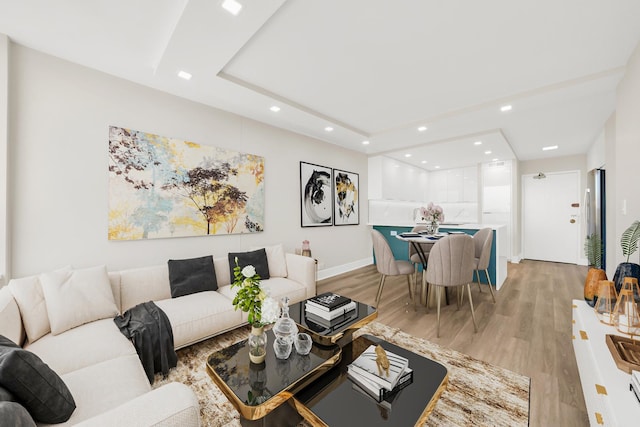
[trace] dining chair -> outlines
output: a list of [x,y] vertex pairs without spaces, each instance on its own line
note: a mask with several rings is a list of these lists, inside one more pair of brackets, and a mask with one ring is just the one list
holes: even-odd
[[[468,293],[471,312],[474,328],[474,332],[478,332],[471,293],[470,284],[473,279],[474,259],[474,244],[471,236],[464,234],[456,234],[444,237],[434,244],[430,252],[429,260],[426,273],[426,280],[429,285],[429,295],[435,286],[437,305],[437,338],[440,334],[440,309],[442,288],[453,287],[462,287],[463,292],[466,284]],[[430,297],[427,296],[427,308]],[[458,304],[462,301],[458,298]]]
[[484,271],[486,276],[492,298],[494,303],[496,302],[488,270],[490,260],[493,237],[493,230],[488,227],[477,231],[473,238],[475,252],[474,271],[477,278],[479,291],[482,291],[479,274],[480,270]]
[[373,246],[377,270],[381,276],[375,302],[377,308],[378,307],[385,281],[387,276],[393,276],[406,275],[409,293],[411,300],[414,299],[411,283],[411,279],[414,269],[412,265],[409,261],[399,260],[395,259],[388,243],[382,234],[377,230],[373,229],[372,234]]

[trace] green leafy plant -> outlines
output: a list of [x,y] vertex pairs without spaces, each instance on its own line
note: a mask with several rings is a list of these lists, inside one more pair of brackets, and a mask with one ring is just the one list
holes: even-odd
[[238,260],[236,256],[234,271],[234,279],[232,287],[240,287],[232,303],[235,309],[240,309],[248,314],[248,321],[252,326],[259,327],[275,322],[278,316],[278,306],[276,301],[269,297],[261,285],[260,280],[260,276],[257,274],[254,266],[248,265],[241,269],[238,264]]
[[602,241],[599,235],[594,233],[586,237],[584,246],[585,254],[587,257],[588,265],[595,268],[600,269],[602,268]]
[[630,256],[637,251],[638,247],[638,241],[640,238],[640,221],[636,220],[631,226],[624,231],[621,237],[621,246],[623,251],[623,255],[627,257],[626,262],[629,262]]

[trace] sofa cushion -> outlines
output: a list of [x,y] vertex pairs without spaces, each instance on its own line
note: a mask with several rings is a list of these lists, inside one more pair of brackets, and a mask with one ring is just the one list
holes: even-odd
[[16,427],[35,427],[36,425],[27,410],[21,405],[19,403],[6,401],[0,401],[0,420],[2,425]]
[[14,400],[15,402],[15,397],[6,389],[0,386],[0,402],[9,401],[13,402]]
[[126,403],[150,391],[150,386],[137,354],[133,354],[104,361],[64,375],[62,378],[76,398],[77,408],[68,421],[62,426],[73,425]]
[[[36,354],[54,370],[61,375],[114,358],[129,355],[137,355],[135,348],[131,342],[120,331],[111,318],[88,323],[79,328],[74,328],[56,336],[48,334],[34,343],[27,344],[24,348]],[[59,351],[62,347],[67,351]]]
[[149,301],[156,301],[171,298],[171,293],[169,280],[168,267],[166,263],[161,265],[129,269],[120,271],[121,311],[123,312],[141,303]]
[[[287,267],[285,254],[284,249],[282,243],[277,245],[263,247],[265,248],[268,264],[269,272],[270,277],[287,277]],[[251,248],[251,250],[261,249],[259,247]]]
[[76,406],[72,395],[62,379],[37,356],[30,352],[21,348],[4,336],[0,336],[0,382],[15,398],[18,402],[24,406],[36,421],[47,423],[59,423],[68,420]]
[[[18,279],[12,279],[8,285],[19,307],[28,341],[33,342],[51,331],[45,299],[40,281],[38,276],[30,276]],[[71,266],[67,266],[55,271],[60,272],[66,272],[71,270]]]
[[171,297],[175,298],[200,292],[217,290],[216,276],[213,261],[213,257],[210,255],[202,257],[189,259],[173,260],[168,261],[169,278],[171,291]]
[[0,287],[0,335],[3,335],[16,343],[22,344],[24,337],[24,331],[19,307],[11,291],[8,286]]
[[228,254],[230,277],[232,283],[234,280],[234,269],[236,265],[236,258],[238,265],[241,269],[248,265],[252,265],[262,280],[266,280],[270,278],[269,271],[269,266],[265,249],[263,248],[254,251],[230,253]]
[[235,311],[231,301],[218,292],[204,292],[156,302],[157,306],[165,312],[171,323],[175,348],[181,348],[237,326],[242,323],[240,311]]
[[40,279],[45,299],[52,333],[56,335],[80,325],[102,319],[113,317],[118,314],[118,308],[115,303],[109,278],[105,266],[100,266],[78,270],[41,274]]

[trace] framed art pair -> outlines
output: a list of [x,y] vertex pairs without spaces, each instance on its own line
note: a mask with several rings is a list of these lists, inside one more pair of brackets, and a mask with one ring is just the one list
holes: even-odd
[[313,227],[337,225],[359,225],[359,175],[355,173],[300,161],[300,191],[301,227]]

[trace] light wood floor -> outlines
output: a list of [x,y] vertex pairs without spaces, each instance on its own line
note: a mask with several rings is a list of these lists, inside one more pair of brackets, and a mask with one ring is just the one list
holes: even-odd
[[[572,344],[572,299],[582,299],[587,267],[556,263],[525,260],[518,264],[508,264],[508,280],[496,294],[496,304],[492,302],[487,285],[479,292],[477,284],[472,285],[472,294],[479,330],[474,334],[467,298],[458,311],[455,302],[441,311],[441,337],[436,339],[436,311],[434,306],[426,314],[425,307],[418,305],[417,313],[410,303],[405,277],[388,277],[381,299],[378,321],[438,344],[470,355],[479,359],[527,376],[531,378],[530,407],[530,426],[587,426],[588,420]],[[373,305],[380,277],[373,265],[318,282],[318,293],[330,291]]]

